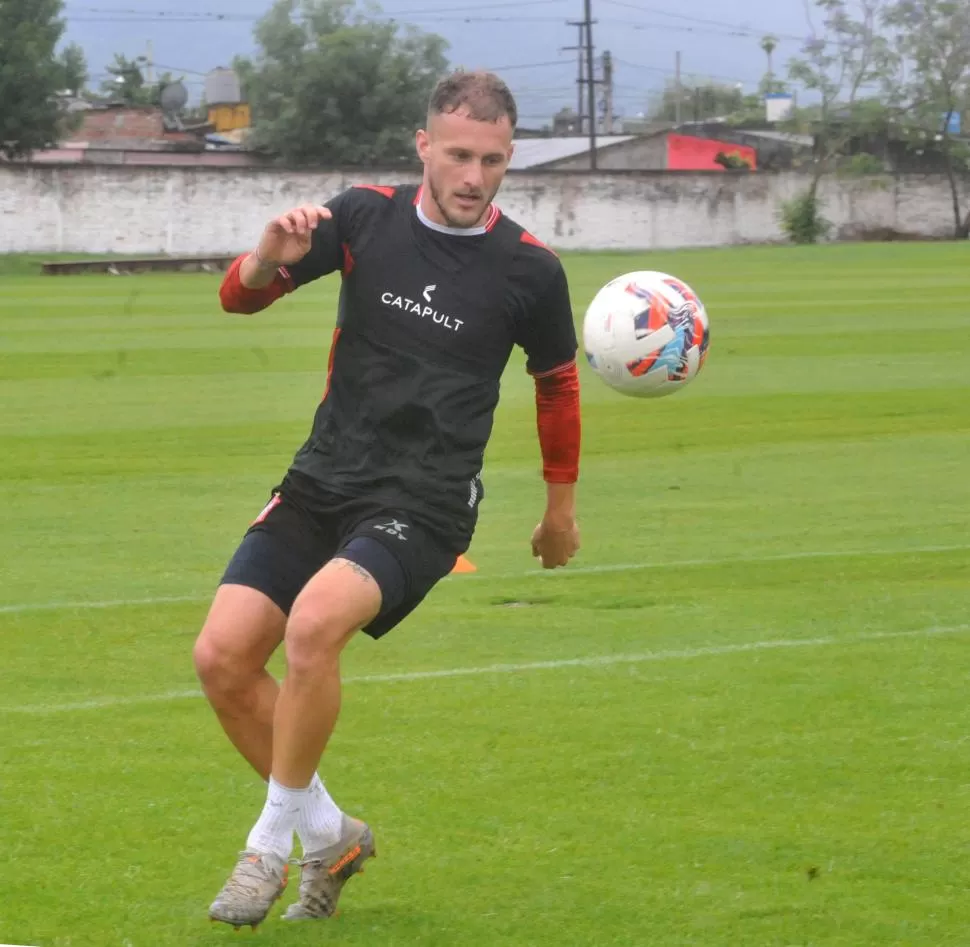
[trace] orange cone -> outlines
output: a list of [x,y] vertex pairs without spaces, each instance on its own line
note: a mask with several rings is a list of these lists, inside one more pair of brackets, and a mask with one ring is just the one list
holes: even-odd
[[477,567],[472,563],[463,555],[459,555],[453,568],[451,573],[472,573],[477,571]]

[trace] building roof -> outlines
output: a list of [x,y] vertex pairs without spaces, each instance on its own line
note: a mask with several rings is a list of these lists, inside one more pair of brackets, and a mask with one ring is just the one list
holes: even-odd
[[[559,137],[516,139],[514,153],[509,166],[512,171],[542,166],[552,162],[589,153],[589,136],[567,136]],[[629,141],[639,136],[633,135],[608,135],[596,137],[596,151]]]
[[808,147],[813,146],[814,140],[811,135],[807,135],[773,130],[758,129],[752,130],[743,129],[737,129],[746,135],[777,141],[793,145],[798,145]]

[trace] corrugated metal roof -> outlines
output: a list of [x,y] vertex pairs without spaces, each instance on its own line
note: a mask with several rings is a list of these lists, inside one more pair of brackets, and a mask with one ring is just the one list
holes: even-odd
[[814,142],[812,135],[807,135],[769,130],[752,130],[740,129],[744,135],[806,146],[811,146]]
[[[589,153],[589,140],[587,136],[569,136],[561,137],[516,139],[515,150],[509,166],[512,170],[541,166],[557,160]],[[596,137],[597,152],[602,148],[632,140],[638,136],[632,135],[609,135]]]

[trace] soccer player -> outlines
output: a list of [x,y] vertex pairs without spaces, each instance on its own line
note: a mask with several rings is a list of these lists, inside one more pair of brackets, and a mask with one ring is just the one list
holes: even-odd
[[[421,186],[354,186],[322,205],[301,206],[270,221],[253,251],[234,260],[219,291],[225,311],[256,314],[284,295],[330,273],[341,273],[341,293],[325,391],[307,439],[230,559],[193,652],[202,687],[228,737],[268,784],[266,801],[227,882],[208,910],[212,920],[256,927],[284,891],[295,835],[302,846],[300,897],[283,916],[287,919],[330,917],[345,882],[376,852],[369,825],[340,811],[316,772],[340,711],[340,652],[359,629],[377,640],[408,616],[469,546],[484,493],[481,471],[502,375],[514,346],[521,346],[536,388],[537,430],[547,494],[546,510],[531,536],[532,552],[546,569],[565,566],[579,548],[573,489],[578,478],[580,431],[577,343],[565,272],[556,256],[492,204],[511,158],[517,106],[505,83],[489,72],[458,72],[440,81],[430,100],[426,128],[416,132],[416,148],[424,167]],[[282,642],[287,670],[279,687],[264,666]]]

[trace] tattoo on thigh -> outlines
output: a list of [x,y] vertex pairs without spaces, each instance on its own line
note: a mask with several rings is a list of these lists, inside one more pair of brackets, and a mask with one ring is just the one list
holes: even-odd
[[336,559],[335,564],[343,568],[348,568],[361,578],[375,583],[375,581],[371,573],[357,563],[346,559]]

